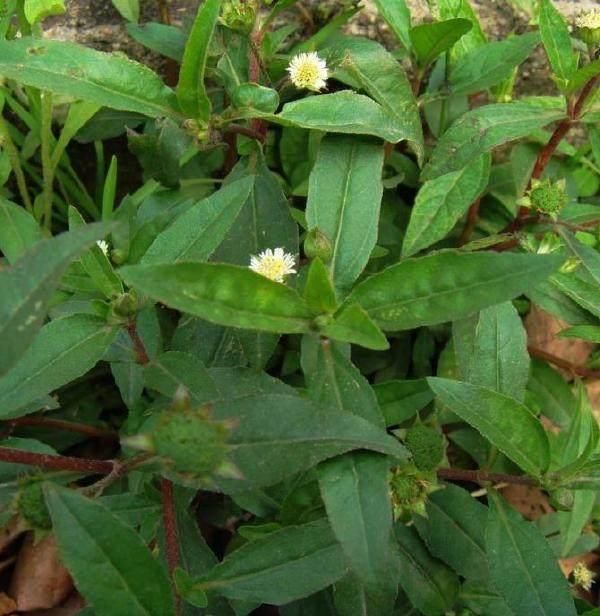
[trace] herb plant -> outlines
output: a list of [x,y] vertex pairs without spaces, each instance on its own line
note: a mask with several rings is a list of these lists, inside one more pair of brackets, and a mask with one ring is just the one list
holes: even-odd
[[[306,8],[292,0],[204,0],[189,24],[141,23],[138,0],[113,0],[134,39],[165,58],[162,75],[120,53],[109,54],[43,36],[42,20],[65,11],[63,0],[1,0],[0,7],[0,385],[2,520],[6,533],[56,541],[59,557],[87,605],[82,613],[103,616],[276,613],[292,615],[594,615],[593,574],[581,557],[566,578],[557,558],[580,557],[598,547],[599,429],[585,385],[600,379],[598,352],[576,363],[529,341],[522,318],[536,326],[541,309],[561,323],[559,336],[590,347],[600,342],[600,12],[588,12],[569,25],[551,0],[522,3],[534,24],[499,41],[488,40],[468,0],[432,0],[432,21],[414,24],[404,0],[375,1],[394,41],[383,43],[346,33],[344,26],[360,9],[354,2],[335,2],[328,21],[303,24]],[[546,515],[531,522],[514,510],[504,488],[522,486],[550,502]],[[544,93],[528,91],[520,81],[521,66],[543,49],[551,75]]]

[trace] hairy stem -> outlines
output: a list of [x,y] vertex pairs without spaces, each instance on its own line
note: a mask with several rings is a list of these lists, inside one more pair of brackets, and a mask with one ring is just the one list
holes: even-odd
[[41,115],[41,155],[42,161],[43,183],[42,193],[44,208],[44,225],[47,230],[51,229],[52,220],[53,194],[53,189],[55,170],[52,160],[51,152],[52,132],[52,115],[53,105],[51,92],[41,92],[41,104],[42,108]]
[[585,367],[576,365],[560,357],[554,355],[531,345],[528,345],[528,351],[530,356],[541,359],[569,372],[574,375],[586,378],[591,378],[600,379],[600,370],[589,369]]
[[[172,578],[174,572],[179,565],[179,542],[175,506],[172,482],[163,477],[160,484],[163,509],[162,510],[162,516],[165,536],[166,556],[169,572]],[[174,592],[176,599],[176,613],[180,614],[180,599],[174,588]]]
[[82,434],[94,438],[115,441],[119,441],[119,435],[113,431],[84,424],[62,420],[43,417],[30,416],[10,420],[7,422],[10,427],[22,427],[27,426],[61,430],[71,432]]
[[4,462],[24,464],[43,468],[70,471],[87,474],[109,474],[113,472],[117,463],[111,460],[88,459],[57,455],[42,454],[10,448],[0,447],[0,461]]

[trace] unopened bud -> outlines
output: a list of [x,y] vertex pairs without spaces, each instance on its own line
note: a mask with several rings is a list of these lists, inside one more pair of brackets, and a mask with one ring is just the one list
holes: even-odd
[[330,262],[333,255],[333,248],[330,240],[324,233],[317,228],[312,228],[307,234],[304,243],[304,251],[307,257],[311,259],[319,257],[322,262],[326,264]]

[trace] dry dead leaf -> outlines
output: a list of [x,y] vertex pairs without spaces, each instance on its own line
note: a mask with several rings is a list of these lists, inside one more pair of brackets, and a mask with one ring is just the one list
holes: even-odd
[[547,495],[536,487],[513,484],[509,484],[501,492],[506,501],[511,505],[527,519],[531,520],[535,520],[546,514],[550,513],[554,511],[549,502]]
[[7,616],[13,613],[17,608],[16,602],[10,597],[4,593],[0,593],[0,616]]
[[5,527],[0,530],[0,555],[2,555],[11,544],[28,529],[27,527],[19,516],[13,516]]
[[[594,344],[578,339],[557,337],[558,332],[571,326],[566,322],[561,320],[546,312],[537,306],[532,304],[531,309],[525,320],[525,327],[527,331],[529,345],[566,361],[576,366],[583,366],[589,357],[594,347]],[[564,369],[559,371],[566,377],[570,379],[574,376]]]
[[590,380],[585,382],[586,387],[592,409],[594,414],[598,421],[600,421],[600,380]]
[[10,585],[9,594],[16,600],[19,611],[28,611],[52,608],[63,602],[73,589],[73,582],[68,572],[60,561],[55,537],[51,535],[34,544],[34,536],[31,531],[26,537],[20,551]]
[[75,591],[61,606],[46,610],[38,610],[31,612],[29,612],[27,616],[75,616],[81,612],[86,605],[84,599]]

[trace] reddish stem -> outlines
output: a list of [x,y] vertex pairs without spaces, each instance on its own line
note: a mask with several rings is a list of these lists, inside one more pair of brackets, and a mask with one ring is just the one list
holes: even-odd
[[127,331],[132,341],[137,363],[143,365],[148,364],[150,360],[146,350],[144,344],[139,335],[136,324],[135,319],[131,319],[126,326]]
[[118,441],[119,437],[117,433],[110,430],[63,420],[42,417],[30,416],[9,420],[7,423],[12,427],[19,427],[28,426],[62,430],[82,434],[94,438],[114,441]]
[[576,365],[560,357],[554,355],[536,347],[528,345],[528,352],[533,357],[541,359],[553,364],[558,367],[567,371],[574,375],[586,378],[600,379],[600,370],[589,369],[582,366]]
[[111,474],[115,469],[117,463],[110,460],[104,460],[80,458],[65,456],[35,453],[11,448],[0,447],[0,461],[4,462],[25,464],[44,468],[77,472],[87,474]]
[[458,247],[462,246],[468,243],[475,228],[477,223],[481,202],[481,198],[478,198],[470,207],[468,211],[467,218],[466,222],[460,237],[458,241]]
[[[172,579],[174,572],[179,565],[179,545],[175,506],[172,482],[165,478],[161,478],[161,493],[163,509],[162,514],[165,537],[166,557],[169,571]],[[176,611],[178,615],[180,611],[180,599],[175,591],[176,601]]]
[[493,473],[477,470],[469,470],[453,468],[447,468],[445,469],[438,469],[437,474],[438,478],[448,480],[460,481],[478,483],[484,482],[499,483],[509,483],[513,484],[535,486],[539,485],[536,479],[528,476],[520,476],[497,473]]
[[[258,30],[253,33],[251,37],[251,41],[249,53],[249,82],[260,83],[261,69],[259,53],[263,38],[265,33],[261,30]],[[250,127],[253,132],[261,136],[260,141],[264,142],[266,139],[268,127],[266,122],[258,117],[251,120]]]

